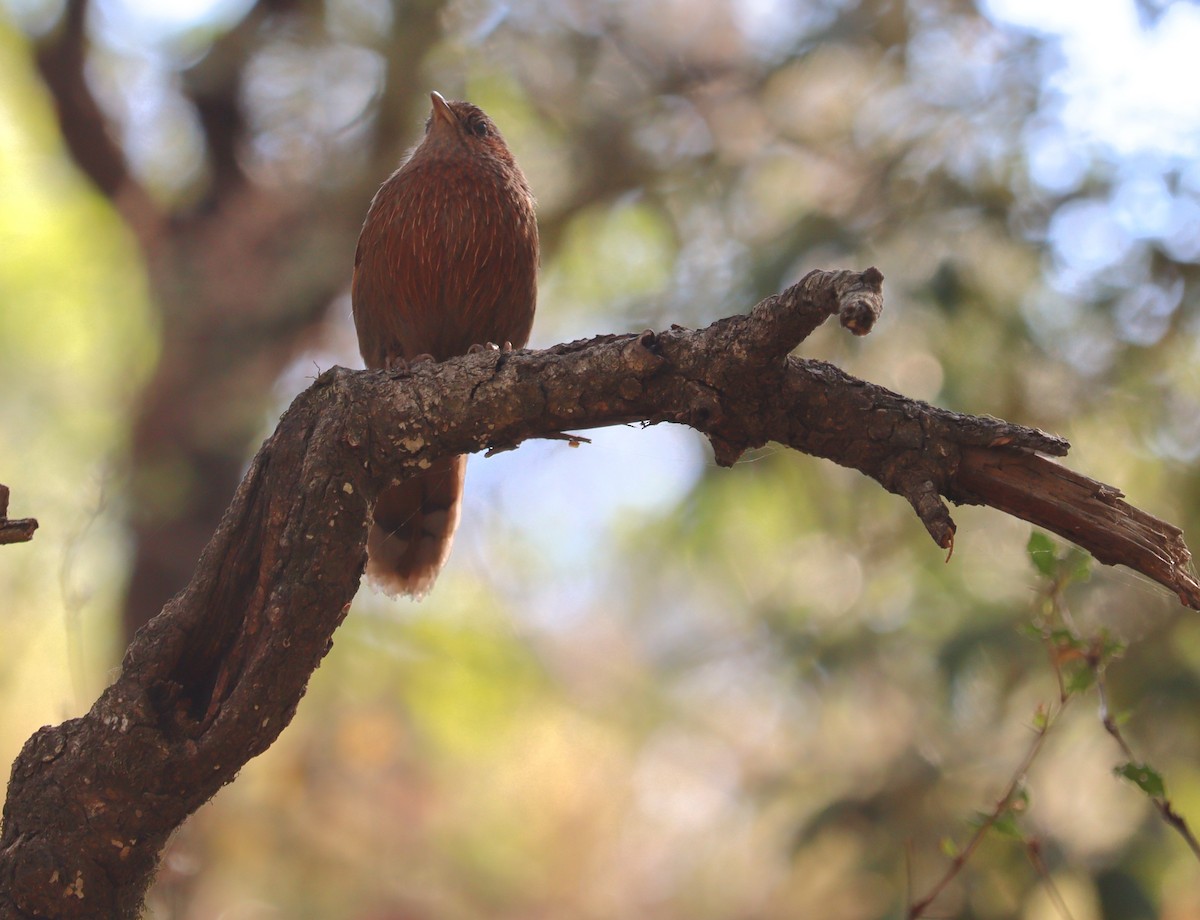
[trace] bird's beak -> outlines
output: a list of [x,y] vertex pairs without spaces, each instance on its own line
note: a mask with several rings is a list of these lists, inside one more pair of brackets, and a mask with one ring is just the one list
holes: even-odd
[[458,122],[457,118],[445,99],[440,93],[433,91],[431,93],[433,124],[435,125],[439,122],[444,122],[447,126],[456,127]]

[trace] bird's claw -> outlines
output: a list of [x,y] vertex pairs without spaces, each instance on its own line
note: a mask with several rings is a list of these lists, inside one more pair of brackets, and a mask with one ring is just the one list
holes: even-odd
[[426,353],[422,353],[409,360],[399,355],[390,355],[385,358],[384,365],[384,369],[389,372],[407,372],[417,365],[423,363],[434,361],[433,355]]

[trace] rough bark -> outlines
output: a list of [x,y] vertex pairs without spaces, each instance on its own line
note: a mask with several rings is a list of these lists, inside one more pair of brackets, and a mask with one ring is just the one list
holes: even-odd
[[[881,307],[881,276],[874,271],[816,273],[746,314],[724,319],[704,329],[607,336],[535,352],[486,352],[393,374],[332,368],[296,399],[254,460],[187,587],[138,633],[126,654],[120,675],[85,716],[36,732],[14,763],[0,844],[0,917],[136,918],[168,835],[286,727],[359,586],[370,507],[381,489],[443,455],[510,448],[529,438],[633,421],[682,423],[705,433],[725,466],[747,449],[772,440],[859,470],[908,500],[940,547],[952,547],[954,524],[941,498],[989,503],[1058,528],[1083,545],[1104,546],[1108,561],[1136,566],[1175,591],[1185,603],[1200,607],[1200,593],[1176,530],[1116,501],[1108,486],[1061,489],[1027,473],[1039,453],[1061,456],[1069,447],[1061,438],[999,420],[947,412],[846,375],[832,365],[788,357],[791,350],[830,315],[860,335],[869,330]],[[1098,500],[1106,514],[1091,514]]]

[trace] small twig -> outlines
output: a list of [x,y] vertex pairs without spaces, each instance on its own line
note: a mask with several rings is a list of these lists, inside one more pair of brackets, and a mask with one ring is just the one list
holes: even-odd
[[0,484],[0,545],[27,542],[31,540],[39,525],[36,519],[31,518],[10,520],[7,516],[10,493],[8,486]]
[[1055,885],[1042,857],[1040,842],[1035,838],[1029,838],[1025,840],[1027,856],[1045,886],[1047,894],[1062,917],[1068,920],[1074,920],[1065,900]]
[[[1099,701],[1099,714],[1104,729],[1117,743],[1128,763],[1133,764],[1140,763],[1119,728],[1109,709],[1107,689],[1102,666],[1096,669],[1096,683]],[[1143,788],[1165,823],[1176,831],[1188,845],[1196,858],[1200,861],[1200,842],[1192,831],[1185,818],[1176,811],[1170,799],[1164,795],[1152,795]]]
[[913,866],[913,847],[912,840],[910,839],[905,841],[905,897],[906,903],[912,903],[914,889]]
[[1056,711],[1038,710],[1045,713],[1038,721],[1035,736],[1025,756],[1015,771],[1003,795],[981,822],[963,850],[954,857],[946,871],[923,898],[910,904],[906,917],[910,920],[916,920],[923,915],[925,910],[960,873],[982,841],[988,830],[992,828],[1004,813],[1010,809],[1027,773],[1042,747],[1049,730],[1061,715],[1069,699],[1061,704]]
[[[592,439],[578,434],[563,432],[564,433],[551,432],[527,439],[530,440],[566,441],[570,447],[578,447],[582,444],[592,444]],[[515,450],[522,442],[494,447],[485,451],[484,456],[491,457],[504,452]]]
[[[1039,625],[1042,643],[1046,651],[1048,660],[1053,670],[1059,691],[1060,703],[1064,703],[1070,695],[1063,673],[1063,664],[1073,656],[1077,659],[1083,655],[1071,646],[1065,649],[1056,643],[1053,631],[1042,621]],[[1043,594],[1044,600],[1050,605],[1051,613],[1062,621],[1063,626],[1073,635],[1077,634],[1063,591],[1070,581],[1071,576],[1060,573],[1050,584]]]

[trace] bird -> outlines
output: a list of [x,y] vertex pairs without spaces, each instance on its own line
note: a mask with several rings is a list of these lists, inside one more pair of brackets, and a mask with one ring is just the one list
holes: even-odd
[[[482,109],[466,101],[449,101],[434,91],[423,138],[378,190],[369,207],[357,245],[351,291],[352,310],[361,354],[367,368],[393,370],[426,360],[442,361],[485,346],[523,347],[528,340],[536,308],[539,243],[534,199],[527,180],[495,124]],[[382,491],[375,504],[367,542],[367,580],[388,594],[422,598],[429,592],[449,555],[460,513],[467,457],[450,456]]]

